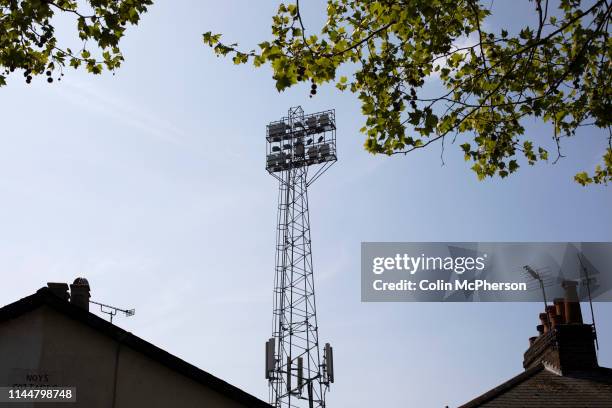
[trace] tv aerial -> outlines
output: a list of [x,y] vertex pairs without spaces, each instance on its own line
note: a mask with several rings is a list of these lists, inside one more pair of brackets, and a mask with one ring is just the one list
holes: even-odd
[[127,317],[133,316],[135,313],[135,309],[123,309],[109,305],[89,300],[89,302],[96,305],[100,306],[100,312],[109,315],[110,319],[110,323],[112,323],[114,318],[118,313],[122,313]]
[[529,265],[525,265],[523,268],[528,276],[531,277],[534,282],[538,282],[540,288],[542,292],[543,299],[544,305],[544,313],[546,313],[546,320],[549,327],[551,323],[548,319],[547,308],[548,307],[546,294],[545,287],[550,286],[552,282],[546,271],[547,268],[539,269],[534,269]]

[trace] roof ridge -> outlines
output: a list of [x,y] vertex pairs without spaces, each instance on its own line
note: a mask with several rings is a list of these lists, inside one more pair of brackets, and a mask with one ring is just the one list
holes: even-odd
[[458,407],[461,408],[475,408],[488,401],[502,394],[517,385],[528,379],[545,368],[541,362],[529,368],[501,384],[468,402]]

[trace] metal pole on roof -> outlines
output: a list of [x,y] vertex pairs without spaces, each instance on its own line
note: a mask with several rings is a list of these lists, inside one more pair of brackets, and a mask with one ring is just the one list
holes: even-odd
[[599,350],[598,343],[597,333],[593,307],[590,286],[590,279],[588,270],[585,266],[583,262],[582,257],[578,254],[578,258],[582,269],[585,274],[587,290],[588,295],[591,314],[592,320],[594,339],[595,338],[596,349]]

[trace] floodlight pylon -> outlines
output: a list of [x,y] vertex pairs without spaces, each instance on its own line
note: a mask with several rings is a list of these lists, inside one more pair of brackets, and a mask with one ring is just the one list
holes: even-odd
[[287,116],[267,126],[266,145],[266,170],[278,180],[279,184],[274,291],[272,337],[266,344],[266,377],[269,383],[270,403],[277,408],[296,407],[325,408],[325,393],[334,379],[333,374],[332,347],[326,343],[323,355],[319,341],[313,270],[308,195],[308,187],[322,175],[336,160],[336,131],[335,110],[330,110],[307,115],[300,106],[289,109]]

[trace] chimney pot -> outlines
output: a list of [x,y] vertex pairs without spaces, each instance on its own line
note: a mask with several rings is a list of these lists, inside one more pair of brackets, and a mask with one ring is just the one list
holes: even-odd
[[561,284],[565,291],[565,319],[568,324],[581,324],[583,323],[580,304],[576,287],[578,282],[572,281],[565,281]]
[[550,305],[552,306],[547,306],[546,309],[548,321],[550,327],[549,328],[551,329],[556,327],[558,323],[558,318],[556,313],[556,309],[554,305]]
[[560,316],[556,315],[553,315],[551,319],[551,325],[553,328],[557,328],[558,325],[561,324]]
[[79,277],[74,280],[73,284],[70,285],[71,294],[70,298],[70,302],[75,305],[89,312],[89,308],[90,288],[87,279]]
[[545,313],[540,313],[539,316],[539,318],[543,327],[543,333],[547,333],[549,330],[550,329],[548,319],[548,315]]
[[566,323],[565,310],[565,303],[564,298],[555,298],[554,300],[554,304],[556,311],[556,313],[559,317],[559,322],[560,324],[564,324]]

